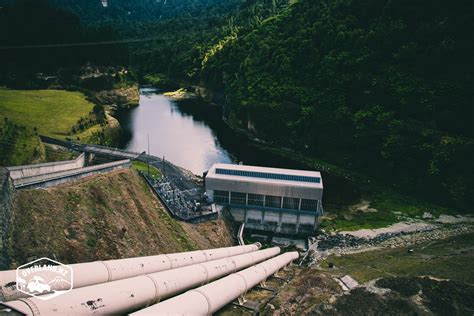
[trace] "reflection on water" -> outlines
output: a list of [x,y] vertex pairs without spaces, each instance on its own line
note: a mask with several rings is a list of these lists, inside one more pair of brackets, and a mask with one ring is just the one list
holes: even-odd
[[147,150],[147,136],[149,134],[150,154],[164,158],[197,174],[201,174],[216,162],[230,163],[234,161],[228,152],[220,145],[214,132],[203,120],[194,119],[192,115],[182,112],[176,102],[172,101],[150,88],[142,88],[140,98],[140,105],[134,109],[121,111],[118,116],[125,133],[122,142],[121,147],[131,151],[140,152]]
[[[123,134],[120,147],[131,151],[140,152],[147,150],[147,135],[149,135],[150,147],[150,153],[156,156],[163,157],[177,165],[200,175],[216,162],[231,163],[237,163],[241,161],[245,164],[251,165],[286,168],[308,169],[308,167],[295,161],[260,150],[250,144],[248,140],[236,134],[225,124],[221,118],[222,113],[220,107],[210,105],[202,101],[194,100],[175,102],[168,99],[154,89],[150,88],[141,88],[140,105],[136,108],[118,111],[117,117],[123,127]],[[325,189],[325,200],[337,201],[354,199],[358,194],[354,184],[343,179],[323,173]]]

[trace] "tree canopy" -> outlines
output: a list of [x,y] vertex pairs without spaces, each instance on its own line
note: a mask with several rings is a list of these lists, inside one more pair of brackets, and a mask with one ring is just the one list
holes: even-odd
[[474,70],[470,55],[474,50],[471,31],[474,27],[474,13],[472,1],[339,0],[302,0],[293,4],[281,13],[266,19],[262,24],[247,32],[241,32],[223,45],[203,62],[202,76],[207,84],[215,89],[223,89],[228,97],[229,121],[244,128],[251,126],[253,132],[264,138],[304,151],[311,155],[371,174],[378,178],[412,192],[420,192],[461,207],[470,207],[474,201],[474,128],[472,122],[474,115]]

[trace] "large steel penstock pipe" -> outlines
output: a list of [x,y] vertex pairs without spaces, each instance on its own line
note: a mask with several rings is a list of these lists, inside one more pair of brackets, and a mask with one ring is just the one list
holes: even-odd
[[[73,288],[79,288],[91,285],[123,279],[145,274],[168,270],[190,265],[257,251],[261,248],[261,243],[256,243],[248,245],[202,250],[187,252],[121,259],[74,264],[69,265],[73,271]],[[16,270],[10,270],[6,271],[0,271],[0,301],[9,301],[29,296],[17,290],[16,285]],[[61,284],[56,284],[52,286],[52,290],[64,290]]]
[[180,293],[188,289],[198,287],[209,282],[278,255],[281,250],[277,247],[263,250],[188,266],[96,285],[76,289],[57,297],[45,301],[38,298],[20,299],[2,304],[27,315],[61,315],[122,314],[135,311]]
[[189,291],[165,301],[134,313],[130,316],[159,315],[210,315],[244,294],[253,287],[261,282],[266,280],[268,277],[298,258],[299,254],[296,252],[288,252],[275,258],[266,261],[203,286]]

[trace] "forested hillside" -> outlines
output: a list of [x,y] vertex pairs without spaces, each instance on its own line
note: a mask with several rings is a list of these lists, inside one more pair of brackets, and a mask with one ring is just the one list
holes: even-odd
[[455,203],[459,207],[470,207],[474,201],[474,130],[472,122],[474,115],[474,72],[472,31],[474,27],[473,1],[381,0],[301,0],[248,33],[240,33],[227,41],[203,60],[202,76],[208,86],[225,91],[229,101],[229,120],[234,124],[252,131],[262,137],[352,169],[365,172],[408,191],[422,192],[443,202]]
[[[152,36],[156,40],[129,45],[130,63],[139,75],[143,76],[149,73],[162,73],[178,81],[184,80],[198,82],[200,78],[200,71],[204,60],[217,49],[238,33],[251,31],[264,20],[280,11],[288,4],[289,0],[251,0],[243,1],[237,0],[211,1],[199,0],[188,6],[179,5],[172,10],[181,13],[172,17],[149,20],[123,22],[117,21],[110,24],[119,29],[124,38],[144,38]],[[171,10],[169,0],[167,10]]]
[[[56,0],[0,0],[0,47],[48,45],[56,45],[56,47],[29,47],[25,49],[1,49],[2,66],[6,67],[2,74],[13,73],[18,77],[23,70],[27,72],[46,72],[55,70],[59,67],[79,67],[87,63],[98,64],[129,65],[142,77],[149,73],[162,73],[177,80],[185,80],[198,81],[202,62],[216,48],[239,32],[250,30],[267,18],[275,14],[285,7],[289,0],[226,0],[222,1],[210,0],[118,0],[108,1],[108,7],[101,6],[101,1],[80,0],[76,1]],[[57,47],[58,44],[67,44],[112,41],[110,40],[125,40],[128,44],[100,45],[91,44],[68,47]],[[20,78],[24,81],[25,75]]]
[[78,68],[87,63],[91,63],[99,65],[118,65],[128,63],[128,57],[126,49],[121,45],[96,45],[74,46],[75,43],[96,42],[116,40],[120,39],[119,34],[109,26],[89,26],[82,24],[77,16],[53,5],[48,0],[25,0],[23,1],[9,1],[5,3],[0,2],[0,83],[11,85],[26,86],[36,72],[56,72],[61,68],[65,69]]
[[239,0],[109,0],[107,7],[103,7],[100,0],[77,0],[73,1],[67,0],[51,0],[56,4],[74,13],[80,17],[82,21],[89,23],[122,23],[134,21],[142,22],[162,20],[177,17],[182,18],[200,15],[205,11],[216,11],[225,12],[235,7],[243,1]]
[[127,65],[141,78],[149,74],[162,74],[167,81],[201,83],[212,89],[224,92],[227,98],[226,111],[230,123],[248,130],[265,139],[339,166],[366,174],[413,193],[420,193],[458,207],[468,208],[474,201],[474,128],[471,122],[474,115],[474,64],[471,59],[474,43],[471,32],[474,27],[474,5],[472,1],[384,0],[195,0],[110,0],[107,9],[99,1],[33,0],[0,0],[0,46],[33,45],[150,38],[154,40],[118,45],[91,45],[74,47],[15,49],[0,50],[0,82],[24,84],[33,73],[50,71],[62,74],[83,64]]

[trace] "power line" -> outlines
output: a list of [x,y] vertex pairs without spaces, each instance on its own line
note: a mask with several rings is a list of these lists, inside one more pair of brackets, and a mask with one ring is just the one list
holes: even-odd
[[150,37],[138,39],[134,39],[112,40],[107,41],[87,42],[74,43],[52,44],[48,44],[28,45],[6,46],[0,46],[0,50],[23,49],[46,48],[52,48],[71,47],[90,46],[103,45],[120,44],[133,43],[137,43],[158,40],[163,40],[167,38],[161,37],[154,37]]

